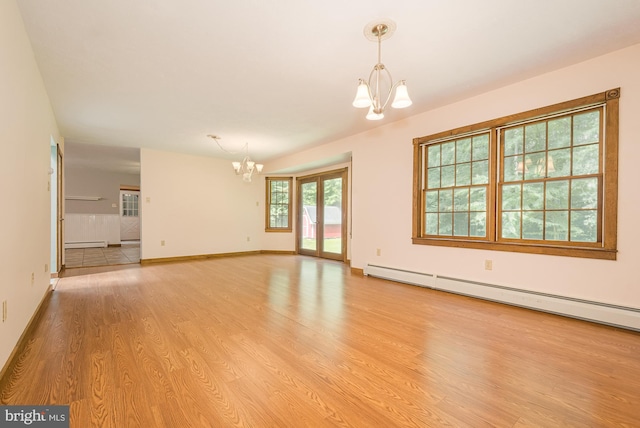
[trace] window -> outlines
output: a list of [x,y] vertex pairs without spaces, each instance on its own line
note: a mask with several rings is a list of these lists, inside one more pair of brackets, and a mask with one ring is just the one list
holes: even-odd
[[292,232],[291,213],[292,178],[274,178],[266,177],[266,226],[265,231],[270,232]]
[[122,193],[122,216],[127,217],[138,217],[138,200],[139,196],[138,194]]
[[486,224],[487,200],[489,181],[489,133],[481,134],[430,145],[426,147],[427,163],[425,202],[425,234],[435,236],[457,236],[469,238],[486,238],[487,229]]
[[452,246],[609,259],[616,259],[618,112],[619,88],[603,93],[430,136],[414,139],[414,209],[413,242],[417,244]]

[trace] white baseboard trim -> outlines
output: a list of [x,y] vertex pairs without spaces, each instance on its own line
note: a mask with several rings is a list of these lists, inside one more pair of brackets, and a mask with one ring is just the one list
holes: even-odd
[[65,249],[84,248],[103,248],[108,246],[106,241],[76,241],[72,242],[66,242],[65,245]]
[[640,331],[640,309],[556,295],[473,281],[405,270],[375,265],[368,265],[363,269],[366,275],[439,290],[532,309],[609,325]]

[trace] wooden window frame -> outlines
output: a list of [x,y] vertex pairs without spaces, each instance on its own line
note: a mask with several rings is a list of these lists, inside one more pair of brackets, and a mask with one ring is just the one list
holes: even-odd
[[[266,191],[265,198],[265,232],[281,232],[290,233],[293,231],[292,222],[292,211],[293,203],[292,199],[293,193],[293,177],[265,177],[265,187]],[[288,182],[288,214],[287,227],[271,227],[270,224],[271,196],[271,182],[280,181]]]
[[[617,252],[618,169],[619,121],[619,107],[620,87],[589,96],[483,122],[413,139],[413,181],[412,238],[413,244],[529,253],[612,260],[616,260]],[[604,105],[603,132],[603,168],[601,172],[603,179],[602,205],[598,211],[601,217],[601,239],[597,246],[590,244],[547,242],[504,241],[497,238],[498,189],[499,181],[497,166],[500,160],[497,137],[500,128],[597,105]],[[490,131],[490,180],[487,216],[487,240],[481,240],[448,237],[423,237],[424,213],[423,186],[425,182],[425,148],[427,144],[461,137],[468,134],[476,134],[482,131]]]

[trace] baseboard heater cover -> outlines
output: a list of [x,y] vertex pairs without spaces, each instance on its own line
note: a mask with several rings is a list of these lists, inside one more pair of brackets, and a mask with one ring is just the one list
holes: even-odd
[[66,242],[65,245],[65,249],[82,248],[94,248],[103,247],[101,248],[107,247],[107,242],[105,241],[75,241],[73,242]]
[[458,294],[527,308],[624,328],[640,332],[640,309],[556,295],[461,279],[374,265],[367,265],[364,269],[365,275],[439,290]]

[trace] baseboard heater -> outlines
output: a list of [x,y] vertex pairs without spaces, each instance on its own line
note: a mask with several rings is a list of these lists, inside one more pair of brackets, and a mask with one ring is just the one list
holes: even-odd
[[556,314],[624,328],[640,332],[640,309],[597,302],[526,290],[522,290],[510,287],[436,275],[394,268],[368,264],[364,269],[364,274],[370,276],[454,293]]
[[65,249],[80,248],[96,248],[103,247],[101,248],[107,247],[107,242],[105,241],[76,241],[72,242],[65,242]]

